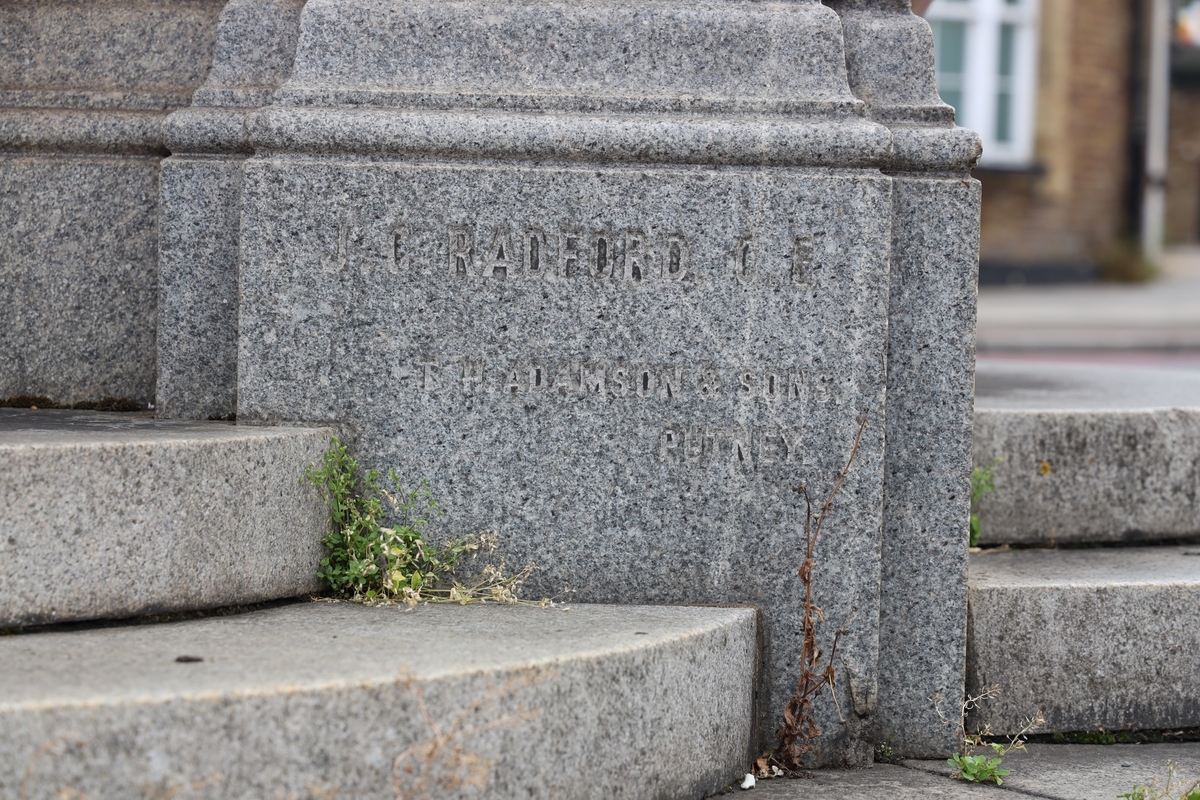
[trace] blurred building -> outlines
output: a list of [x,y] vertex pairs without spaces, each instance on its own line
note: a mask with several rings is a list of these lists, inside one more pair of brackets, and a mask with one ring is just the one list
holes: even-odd
[[[1125,269],[1136,259],[1145,144],[1149,13],[1150,3],[1139,0],[935,0],[925,13],[935,33],[940,96],[956,108],[958,123],[981,132],[985,151],[976,174],[983,184],[981,244],[981,283],[1034,282],[1086,279]],[[1194,242],[1200,239],[1200,59],[1193,58],[1200,50],[1186,46],[1190,6],[1178,9],[1178,44],[1174,47],[1166,227],[1168,242]]]
[[1173,243],[1200,243],[1200,1],[1193,0],[1177,11],[1176,40],[1173,47],[1170,134],[1168,154],[1167,205],[1166,227],[1167,241]]

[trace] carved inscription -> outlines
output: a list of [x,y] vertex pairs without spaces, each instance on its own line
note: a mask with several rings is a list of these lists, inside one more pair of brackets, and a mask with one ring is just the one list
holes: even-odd
[[802,450],[801,431],[789,428],[747,427],[705,427],[681,425],[662,427],[657,444],[657,456],[663,462],[684,465],[696,465],[725,461],[741,468],[763,468],[775,465],[800,461]]
[[[530,226],[519,231],[506,227],[497,227],[483,233],[470,225],[448,225],[446,234],[447,248],[446,273],[453,278],[571,278],[585,275],[594,279],[611,279],[636,282],[656,280],[682,281],[689,275],[690,252],[683,234],[670,234],[652,239],[639,230],[586,232],[572,230],[548,231]],[[407,250],[402,238],[408,235],[404,229],[393,232],[393,249],[398,254]]]
[[[810,282],[817,247],[824,234],[793,234],[788,240],[788,249],[765,253],[766,243],[749,234],[735,236],[726,253],[696,253],[686,236],[678,232],[652,235],[638,229],[585,231],[567,229],[549,230],[534,226],[478,226],[470,224],[451,224],[446,227],[442,244],[438,244],[439,271],[454,280],[489,279],[560,280],[589,278],[593,280],[633,283],[689,280],[703,265],[706,256],[713,256],[714,268],[724,259],[726,273],[740,285],[749,285],[766,279],[803,285]],[[413,231],[403,222],[389,227],[387,247],[397,269],[410,269],[415,257]]]
[[414,358],[402,372],[411,386],[421,391],[450,391],[470,395],[478,394],[520,396],[540,394],[580,397],[593,396],[668,401],[692,398],[702,399],[731,396],[743,399],[761,398],[772,403],[806,403],[816,391],[818,401],[828,380],[814,379],[811,370],[797,367],[775,368],[747,367],[733,371],[702,365],[666,365],[614,363],[582,361],[557,363],[534,360],[487,363],[481,357]]

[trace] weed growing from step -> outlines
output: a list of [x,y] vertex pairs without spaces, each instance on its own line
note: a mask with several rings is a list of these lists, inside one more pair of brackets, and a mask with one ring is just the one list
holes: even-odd
[[973,469],[971,477],[970,516],[970,525],[969,546],[974,547],[978,546],[981,530],[981,523],[978,505],[983,495],[995,490],[995,468],[1003,461],[998,456],[987,467],[977,467]]
[[1200,800],[1200,780],[1184,785],[1177,785],[1175,781],[1179,766],[1176,762],[1168,762],[1165,785],[1159,790],[1157,779],[1146,785],[1135,785],[1131,791],[1119,796],[1120,800]]
[[[536,567],[532,563],[513,575],[505,575],[504,564],[487,563],[473,578],[462,580],[456,576],[465,559],[491,556],[495,552],[498,536],[490,530],[435,546],[428,542],[423,531],[430,518],[443,514],[425,481],[407,491],[394,467],[388,471],[388,489],[381,486],[378,470],[363,471],[335,437],[320,463],[310,465],[304,479],[321,489],[330,511],[330,528],[323,540],[328,552],[318,573],[335,595],[360,602],[403,602],[411,607],[422,602],[454,602],[462,604],[481,602],[518,603],[520,587]],[[539,605],[550,605],[549,599]]]
[[990,758],[986,755],[967,755],[955,754],[947,761],[956,771],[953,776],[966,781],[984,783],[990,782],[1000,786],[1003,782],[1002,778],[1011,772],[1000,767],[1003,757],[999,755]]
[[1110,732],[1100,729],[1101,730],[1070,733],[1054,733],[1048,739],[1055,744],[1111,745],[1121,743],[1130,743],[1134,741],[1127,732]]
[[896,754],[890,738],[883,741],[877,742],[875,748],[874,759],[876,763],[881,763],[894,764],[900,761]]
[[[1030,717],[1019,732],[1000,741],[994,741],[995,737],[987,726],[975,734],[966,733],[966,720],[969,712],[978,708],[982,703],[1000,694],[999,685],[994,685],[977,696],[968,695],[962,703],[956,725],[960,742],[959,751],[946,761],[955,771],[951,777],[970,782],[1003,784],[1003,777],[1011,772],[1001,767],[1003,758],[1014,752],[1023,752],[1029,734],[1046,722],[1040,712]],[[941,696],[934,696],[935,709],[945,725],[951,724],[941,709]],[[986,751],[982,754],[973,752],[981,749]]]
[[804,531],[804,557],[798,572],[805,594],[802,624],[801,670],[796,690],[785,706],[783,723],[780,732],[780,746],[775,751],[763,754],[754,761],[753,772],[758,778],[804,775],[804,757],[813,751],[812,741],[822,732],[816,723],[812,700],[824,689],[828,689],[833,702],[837,707],[835,658],[841,637],[847,632],[850,618],[835,632],[828,656],[824,657],[817,638],[817,621],[825,622],[824,612],[813,602],[813,590],[816,546],[822,527],[833,510],[834,500],[850,472],[868,422],[868,410],[864,409],[857,419],[859,425],[846,463],[826,498],[814,515],[813,501],[806,485],[794,486],[793,491],[804,500],[806,511]]

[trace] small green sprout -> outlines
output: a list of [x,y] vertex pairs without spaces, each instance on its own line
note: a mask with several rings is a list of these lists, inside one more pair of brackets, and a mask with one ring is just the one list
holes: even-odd
[[[993,685],[976,696],[966,696],[961,706],[958,728],[961,743],[958,752],[946,761],[955,770],[950,777],[972,782],[1002,784],[1004,778],[1010,771],[1001,768],[1003,758],[1013,752],[1025,752],[1027,736],[1046,722],[1040,712],[1029,718],[1017,733],[1007,737],[1007,741],[991,741],[993,735],[987,726],[976,734],[966,734],[965,726],[968,712],[979,708],[982,703],[999,695],[999,685]],[[935,709],[944,722],[948,722],[940,707],[940,696],[935,696]],[[990,748],[991,754],[974,754],[972,750]]]
[[973,547],[978,546],[981,530],[981,523],[978,508],[978,504],[983,495],[995,490],[995,468],[1002,462],[1002,458],[997,457],[988,466],[974,468],[971,477],[970,514],[970,526],[969,545]]
[[[990,758],[986,755],[969,755],[955,754],[946,762],[956,769],[956,776],[965,781],[982,783],[991,782],[1001,786],[1003,782],[1002,777],[1008,775],[1010,771],[1000,767],[1002,760],[1002,754]],[[993,749],[997,752],[1001,752],[1003,746],[999,744],[992,744]]]
[[1200,780],[1184,786],[1176,786],[1175,781],[1179,766],[1176,762],[1168,762],[1165,786],[1159,790],[1156,779],[1148,785],[1137,785],[1129,792],[1118,796],[1120,800],[1200,800]]

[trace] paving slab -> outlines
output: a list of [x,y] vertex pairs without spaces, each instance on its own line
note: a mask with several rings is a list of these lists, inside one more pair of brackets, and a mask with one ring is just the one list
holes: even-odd
[[971,721],[972,728],[987,725],[997,734],[1016,732],[1027,718],[1041,710],[1046,719],[1045,732],[1146,729],[1200,726],[1200,620],[1200,545],[1085,549],[987,551],[972,554],[969,567],[967,690],[973,696],[998,683],[1001,695],[983,704]]
[[760,780],[752,790],[732,792],[731,797],[741,796],[751,800],[774,798],[778,800],[800,800],[804,798],[820,798],[824,800],[937,800],[999,800],[1013,797],[1002,788],[975,784],[969,784],[897,765],[877,764],[868,769],[852,770],[815,770],[810,778]]
[[1200,537],[1200,374],[1194,370],[1020,362],[985,359],[977,364],[973,461],[983,467],[999,456],[994,492],[984,495],[978,504],[982,523],[981,544],[1151,541]]
[[0,798],[177,796],[196,798],[356,797],[686,798],[703,796],[739,776],[750,757],[756,653],[756,617],[754,609],[611,606],[424,606],[413,609],[307,602],[235,616],[175,623],[0,636]]
[[[1011,770],[1003,786],[1014,793],[1056,800],[1113,800],[1132,790],[1135,785],[1148,785],[1156,779],[1160,790],[1165,784],[1168,761],[1179,765],[1177,785],[1200,780],[1200,743],[1158,743],[1121,745],[1077,745],[1029,744],[1027,753],[1014,753],[1004,758],[1004,767]],[[949,774],[952,770],[943,760],[905,761],[904,765],[938,774]]]
[[292,597],[321,588],[316,576],[328,514],[314,487],[300,484],[307,466],[320,458],[330,441],[331,429],[250,427],[221,422],[165,422],[146,414],[0,409],[0,626],[38,624],[213,607]]

